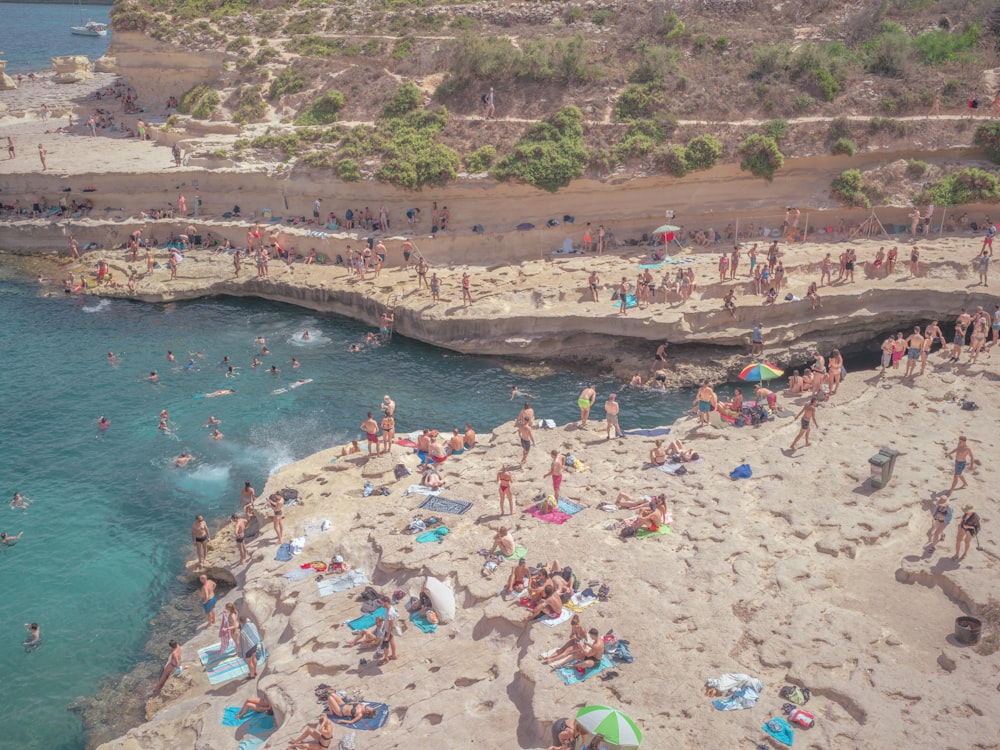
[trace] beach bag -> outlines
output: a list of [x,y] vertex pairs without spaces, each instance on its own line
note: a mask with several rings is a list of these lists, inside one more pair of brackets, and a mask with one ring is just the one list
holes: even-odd
[[630,524],[626,524],[621,530],[620,533],[620,537],[623,538],[635,537],[638,529],[638,522]]
[[746,418],[743,414],[739,414],[735,419],[733,423],[735,427],[742,427],[746,425]]
[[788,712],[788,720],[798,724],[804,728],[809,729],[815,724],[814,714],[797,707]]
[[406,466],[401,463],[394,466],[394,475],[397,480],[399,480],[411,474],[411,470]]
[[975,402],[962,399],[961,404],[961,409],[971,411],[978,410],[978,406]]
[[366,586],[359,598],[364,601],[381,601],[381,595],[375,589],[370,586]]
[[752,470],[749,464],[742,464],[735,468],[730,474],[730,478],[735,480],[738,479],[744,479],[752,477]]
[[779,690],[779,695],[781,698],[797,705],[803,705],[807,703],[811,697],[811,691],[805,687],[786,685]]
[[632,663],[634,658],[628,647],[628,641],[618,640],[611,654],[614,660],[620,663]]

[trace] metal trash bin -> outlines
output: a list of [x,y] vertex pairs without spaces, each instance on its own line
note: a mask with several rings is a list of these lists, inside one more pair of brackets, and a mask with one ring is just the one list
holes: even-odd
[[884,488],[889,482],[892,477],[895,461],[899,454],[898,451],[888,448],[883,447],[879,453],[869,458],[870,470],[870,482],[873,488],[878,489]]
[[959,642],[966,645],[976,645],[980,640],[982,624],[980,620],[974,617],[966,616],[956,618],[955,623],[954,635]]

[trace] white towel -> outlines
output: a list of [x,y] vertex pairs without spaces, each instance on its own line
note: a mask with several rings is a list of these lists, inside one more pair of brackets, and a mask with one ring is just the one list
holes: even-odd
[[440,489],[434,490],[429,487],[418,484],[412,484],[403,492],[404,496],[410,494],[432,495],[436,496],[440,494],[441,490]]
[[306,536],[317,534],[329,530],[332,526],[331,522],[327,519],[323,519],[310,522],[306,525],[305,532]]
[[298,555],[303,551],[305,543],[305,537],[303,536],[301,537],[296,537],[291,540],[291,551],[293,555]]
[[540,621],[543,624],[550,627],[553,627],[569,620],[574,613],[567,608],[563,608],[559,618],[552,619],[545,615]]

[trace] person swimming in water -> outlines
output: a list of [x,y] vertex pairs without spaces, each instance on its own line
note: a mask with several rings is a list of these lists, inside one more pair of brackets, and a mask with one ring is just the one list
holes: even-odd
[[186,451],[182,451],[179,457],[175,457],[174,462],[176,466],[181,468],[186,467],[189,462],[195,460],[195,456],[187,454]]
[[220,440],[224,437],[222,433],[217,429],[215,429],[210,436],[212,440]]
[[349,345],[348,350],[351,353],[361,353],[361,347],[358,343],[353,343]]
[[0,544],[7,546],[13,546],[21,539],[23,535],[23,530],[15,536],[9,535],[5,532],[0,533]]
[[144,379],[152,383],[158,383],[158,375],[156,371],[150,371],[150,375]]
[[205,427],[211,427],[216,426],[221,424],[221,420],[215,419],[214,415],[210,415],[209,419]]
[[101,430],[107,429],[110,425],[110,421],[103,415],[96,420],[99,427]]
[[113,365],[117,364],[118,359],[114,353],[109,351],[107,355],[107,360],[109,364]]
[[42,640],[39,623],[35,622],[29,623],[25,623],[24,626],[28,631],[28,637],[22,642],[26,652],[29,652],[38,648],[42,644]]
[[9,506],[12,509],[27,509],[31,501],[29,498],[23,496],[19,493],[15,492]]
[[311,341],[311,338],[309,333],[308,330],[305,330],[302,335],[301,339],[306,342]]

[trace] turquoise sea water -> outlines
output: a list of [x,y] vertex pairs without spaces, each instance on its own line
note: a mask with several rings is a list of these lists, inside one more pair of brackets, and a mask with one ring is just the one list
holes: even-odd
[[[65,708],[76,696],[92,694],[101,677],[123,673],[144,659],[150,619],[169,598],[189,595],[177,578],[190,551],[189,526],[196,512],[217,523],[238,508],[238,490],[247,478],[260,490],[268,474],[280,465],[358,436],[361,419],[389,393],[397,400],[398,431],[459,426],[469,421],[482,432],[515,417],[520,401],[510,402],[510,385],[515,382],[538,396],[537,413],[563,423],[579,417],[574,399],[590,377],[566,371],[532,380],[512,376],[491,360],[455,355],[400,338],[379,349],[351,355],[347,345],[362,339],[367,329],[351,322],[269,302],[215,299],[159,306],[64,296],[42,297],[37,283],[15,279],[0,270],[0,358],[5,407],[0,433],[4,461],[0,465],[0,530],[25,535],[16,546],[0,550],[0,700],[5,716],[0,747],[28,750],[76,750],[85,744],[79,717]],[[690,405],[690,393],[632,391],[598,379],[599,404],[612,388],[620,392],[623,428],[667,423]],[[260,334],[274,354],[260,359],[283,370],[279,377],[248,368]],[[26,654],[21,645],[29,621],[40,622],[44,641],[39,650]],[[7,503],[15,490],[35,500],[27,510],[8,510]],[[286,394],[272,395],[270,391],[301,376],[315,381]],[[223,441],[210,440],[205,426],[210,414],[222,420]],[[198,457],[186,470],[176,470],[171,461],[184,449]],[[167,408],[174,437],[157,431],[159,410]],[[235,379],[227,379],[220,361],[227,354],[240,369]],[[193,395],[232,387],[236,393],[211,399],[192,399]],[[152,368],[161,374],[158,386],[142,381]],[[204,354],[189,371],[184,365],[195,350]],[[103,433],[95,423],[102,414],[112,421]],[[287,362],[294,356],[303,364],[294,374]],[[121,358],[115,367],[105,360],[109,350]],[[301,331],[309,329],[312,343],[301,342]],[[167,362],[166,350],[174,351],[176,363]]]
[[88,5],[20,3],[0,3],[0,16],[3,26],[3,33],[0,37],[0,58],[8,61],[6,72],[10,74],[46,71],[51,71],[51,57],[59,55],[87,55],[92,62],[106,52],[112,33],[105,37],[87,37],[70,34],[70,27],[92,20],[104,23],[109,23],[111,5]]

